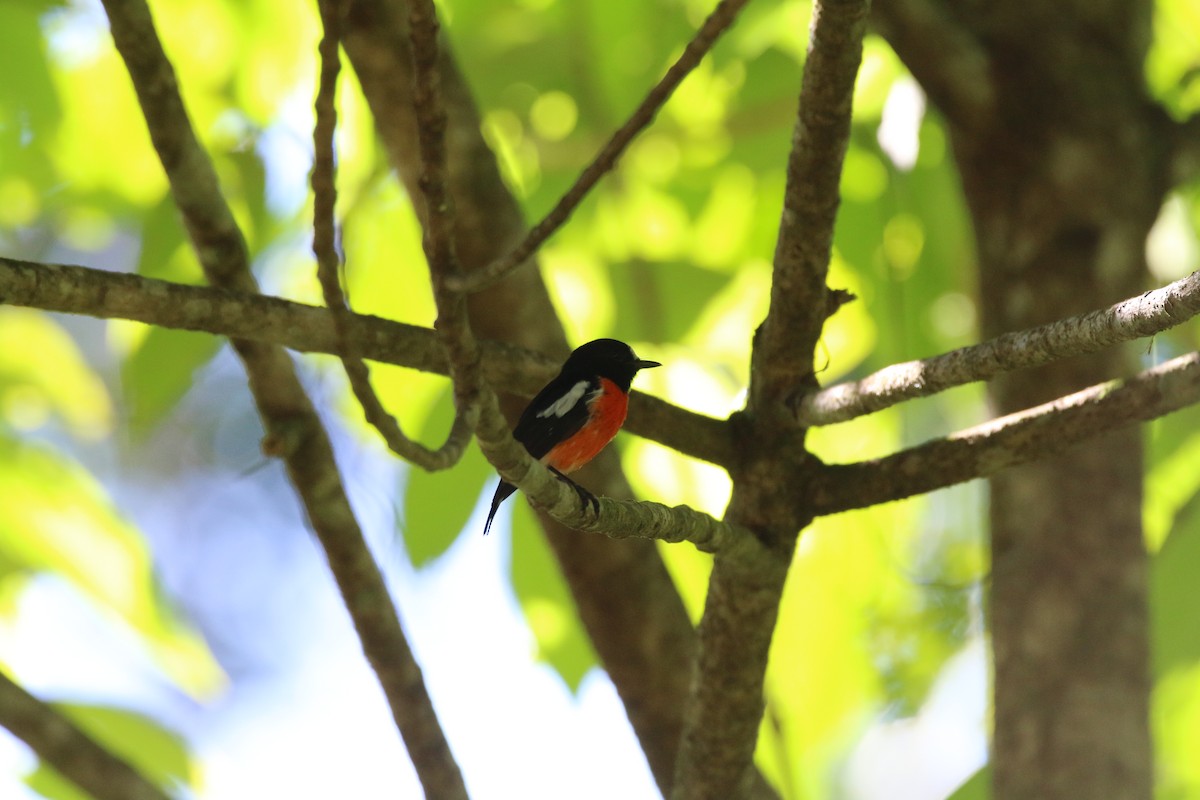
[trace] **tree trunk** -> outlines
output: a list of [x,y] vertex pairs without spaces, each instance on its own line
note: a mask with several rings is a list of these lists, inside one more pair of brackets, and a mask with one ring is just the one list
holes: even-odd
[[[1145,239],[1166,194],[1166,120],[1146,96],[1140,71],[1149,41],[1149,3],[1131,1],[969,4],[971,9],[895,0],[881,13],[884,30],[950,121],[951,135],[977,237],[984,335],[1020,329],[1106,305],[1142,290]],[[995,673],[993,781],[996,799],[1150,798],[1153,791],[1149,715],[1147,560],[1141,536],[1141,432],[1132,430],[1107,436],[1048,461],[1003,473],[991,482],[992,583],[991,610]],[[1111,352],[1010,375],[991,386],[997,413],[1011,412],[1128,372],[1126,353]],[[917,35],[933,19],[940,32],[953,31],[943,58]]]
[[[1135,429],[1109,435],[1050,461],[1007,472],[992,481],[991,519],[993,578],[991,606],[995,676],[994,786],[996,798],[1149,798],[1152,794],[1152,761],[1148,719],[1149,676],[1146,559],[1141,530],[1141,432]],[[993,126],[954,140],[979,242],[984,329],[989,335],[1030,326],[1102,306],[1140,291],[1144,271],[1143,243],[1164,197],[1163,169],[1155,163],[1154,115],[1142,92],[1138,73],[1123,68],[1125,53],[1095,47],[1083,25],[1062,29],[1048,25],[1043,37],[1016,36],[993,47],[998,103]],[[1049,368],[1010,375],[993,386],[992,397],[1000,413],[1018,410],[1126,372],[1126,355],[1118,351]]]

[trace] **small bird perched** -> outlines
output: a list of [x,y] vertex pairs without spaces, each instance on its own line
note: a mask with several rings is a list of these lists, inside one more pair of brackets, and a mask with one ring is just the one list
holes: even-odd
[[[590,462],[612,439],[626,419],[628,395],[633,378],[639,370],[661,366],[659,362],[639,359],[628,344],[614,339],[597,339],[575,349],[565,362],[559,374],[538,393],[522,413],[512,435],[531,455],[572,485],[585,501],[596,499],[565,476]],[[500,504],[517,489],[502,479],[494,495],[483,535],[489,531]]]

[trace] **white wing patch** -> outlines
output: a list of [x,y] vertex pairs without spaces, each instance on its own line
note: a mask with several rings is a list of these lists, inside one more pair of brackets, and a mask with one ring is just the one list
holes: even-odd
[[584,380],[576,383],[555,402],[536,414],[538,418],[556,417],[561,418],[571,411],[582,400],[590,385],[590,381]]

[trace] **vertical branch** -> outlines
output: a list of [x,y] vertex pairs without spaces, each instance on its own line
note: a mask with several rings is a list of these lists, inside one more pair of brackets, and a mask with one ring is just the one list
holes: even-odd
[[751,537],[744,537],[735,546],[716,554],[699,631],[699,644],[672,796],[673,800],[762,797],[769,792],[752,766],[764,704],[763,693],[768,653],[790,560],[790,552],[769,551]]
[[861,57],[869,0],[827,0],[814,4],[810,46],[802,82],[798,120],[788,164],[786,192],[775,259],[769,312],[754,341],[747,409],[737,422],[743,455],[730,469],[734,487],[725,521],[752,530],[757,535],[716,556],[699,633],[699,648],[672,798],[740,797],[746,794],[758,729],[764,707],[763,690],[770,643],[798,532],[812,520],[808,499],[816,466],[803,448],[803,430],[798,427],[788,406],[803,389],[814,384],[812,356],[824,322],[838,296],[825,286],[837,208],[840,171],[849,137],[854,82]]
[[320,66],[318,91],[315,106],[313,189],[314,199],[313,249],[318,265],[318,277],[326,303],[330,310],[338,340],[340,356],[351,388],[359,402],[369,423],[375,427],[391,450],[402,458],[427,470],[447,469],[457,463],[465,451],[472,430],[458,419],[444,442],[436,451],[410,439],[384,407],[371,386],[369,370],[353,337],[349,335],[350,317],[348,305],[341,286],[336,241],[335,207],[337,194],[334,140],[337,119],[335,99],[340,66],[339,50],[344,10],[342,3],[335,0],[318,0],[324,34],[319,46]]
[[455,212],[447,187],[446,110],[441,93],[438,35],[440,27],[432,0],[409,0],[409,31],[414,78],[413,102],[421,160],[421,172],[418,185],[425,202],[425,232],[423,244],[429,266],[438,317],[434,325],[446,348],[454,390],[456,408],[455,429],[469,435],[475,428],[482,405],[499,413],[494,402],[483,404],[482,396],[487,389],[483,381],[480,352],[469,323],[466,296],[448,287],[448,278],[461,272],[454,246]]
[[[426,791],[435,797],[466,797],[463,781],[439,725],[422,678],[381,575],[370,554],[341,482],[329,439],[297,377],[291,361],[281,348],[235,339],[232,343],[242,361],[265,429],[264,451],[282,458],[321,545],[370,664],[378,678]],[[213,166],[197,140],[181,98],[172,67],[165,56],[145,0],[104,0],[113,40],[129,71],[154,145],[206,276],[217,287],[257,293],[244,240],[220,191]]]
[[811,362],[823,326],[831,310],[825,281],[832,249],[835,219],[840,200],[838,189],[842,166],[849,139],[854,84],[862,53],[862,41],[870,5],[869,0],[827,0],[814,4],[808,58],[805,65],[798,116],[788,163],[784,205],[775,254],[770,309],[755,344],[751,380],[752,404],[787,402],[790,396],[815,385]]

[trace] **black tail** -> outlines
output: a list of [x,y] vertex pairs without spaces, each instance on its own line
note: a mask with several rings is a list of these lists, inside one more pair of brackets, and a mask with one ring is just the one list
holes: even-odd
[[516,486],[501,480],[497,488],[493,497],[489,514],[485,525],[484,534],[486,536],[490,530],[495,516],[501,503],[516,491]]

